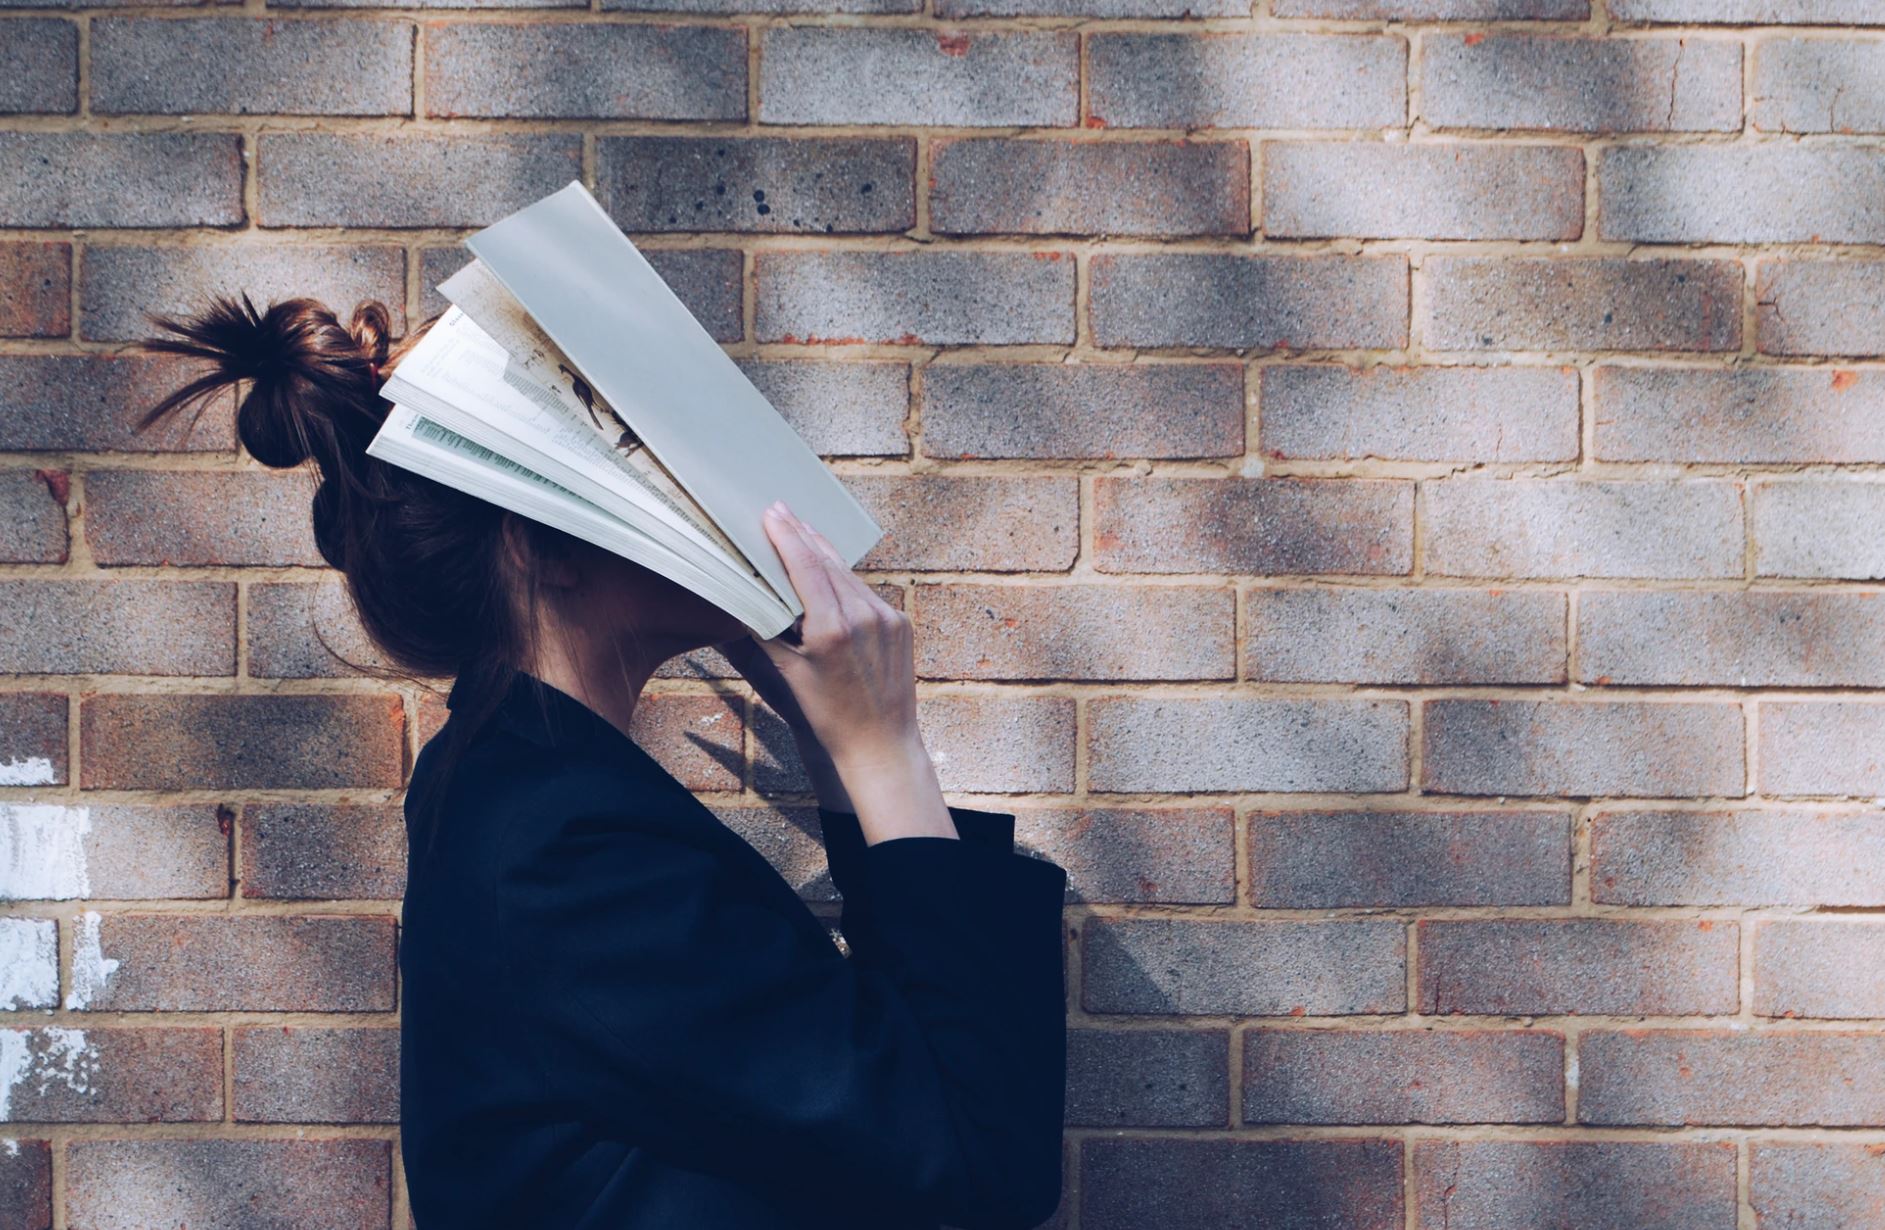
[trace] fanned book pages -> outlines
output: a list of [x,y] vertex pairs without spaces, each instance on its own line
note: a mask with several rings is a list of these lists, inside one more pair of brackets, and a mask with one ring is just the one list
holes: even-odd
[[882,537],[882,529],[751,382],[578,181],[469,237],[473,260],[437,288],[452,305],[397,365],[381,391],[394,407],[366,452],[577,536],[657,572],[727,611],[763,638],[778,635],[803,611],[760,519],[766,505],[782,499],[854,565]]

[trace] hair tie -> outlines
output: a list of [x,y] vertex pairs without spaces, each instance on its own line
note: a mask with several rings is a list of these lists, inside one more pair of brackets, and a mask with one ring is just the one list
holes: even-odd
[[370,361],[369,366],[371,378],[377,387],[380,382],[380,363],[376,361]]

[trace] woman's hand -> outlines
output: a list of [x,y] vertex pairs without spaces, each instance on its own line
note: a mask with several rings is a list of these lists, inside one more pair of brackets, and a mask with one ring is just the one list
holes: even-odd
[[853,813],[854,807],[827,752],[810,727],[784,679],[756,639],[749,634],[716,647],[769,707],[784,721],[795,742],[801,763],[811,783],[820,807],[833,812]]
[[868,842],[909,835],[957,836],[916,722],[913,629],[909,618],[877,597],[822,535],[776,503],[765,512],[764,525],[804,609],[796,644],[782,637],[756,642],[786,690],[780,701],[797,711],[791,714],[760,691],[796,731],[806,731],[828,757],[840,785],[853,803]]

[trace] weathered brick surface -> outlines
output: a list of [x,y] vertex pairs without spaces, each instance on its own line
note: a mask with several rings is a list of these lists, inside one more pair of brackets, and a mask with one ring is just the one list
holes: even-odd
[[121,470],[93,472],[86,477],[86,535],[94,560],[103,565],[222,565],[325,566],[313,538],[311,507],[315,486],[306,472]]
[[1885,658],[1878,650],[1885,641],[1885,609],[1868,595],[1813,592],[1740,592],[1672,593],[1594,591],[1579,596],[1579,676],[1587,682],[1623,684],[1820,687],[1838,686],[1871,687],[1885,686]]
[[1096,564],[1102,571],[1126,573],[1222,572],[1267,575],[1310,574],[1403,575],[1411,565],[1412,484],[1392,481],[1357,481],[1103,477],[1094,481]]
[[1760,261],[1755,291],[1757,346],[1763,352],[1790,356],[1807,355],[1862,356],[1885,352],[1885,260],[1818,260],[1806,258],[1782,258]]
[[0,59],[8,63],[11,69],[0,86],[0,112],[70,114],[77,109],[78,81],[78,28],[75,22],[56,19],[22,19],[0,23]]
[[1820,1018],[1877,1018],[1885,1015],[1885,931],[1877,921],[1826,921],[1778,920],[1757,923],[1754,933],[1754,1012],[1760,1016]]
[[395,941],[393,917],[368,915],[248,916],[195,916],[173,914],[105,914],[99,926],[99,944],[108,968],[80,1008],[109,1012],[260,1011],[385,1012],[394,1006]]
[[[1607,149],[1597,158],[1601,239],[1662,243],[1878,243],[1885,240],[1885,150],[1764,143],[1757,145],[1624,146]],[[1798,191],[1807,182],[1816,186],[1813,192]]]
[[399,248],[385,245],[293,245],[277,243],[236,243],[211,246],[91,245],[85,249],[80,272],[80,302],[83,333],[88,340],[125,342],[151,333],[143,313],[183,314],[198,309],[209,294],[247,292],[258,308],[291,297],[313,297],[326,303],[344,323],[361,300],[376,299],[389,309],[396,333],[404,331],[405,256]]
[[[1088,127],[1377,129],[1400,126],[1406,113],[1406,43],[1398,37],[1369,36],[1127,33],[1104,33],[1089,35]],[[1171,88],[1174,81],[1185,82],[1185,89]]]
[[1759,704],[1758,786],[1762,793],[1781,795],[1885,795],[1885,757],[1880,740],[1885,736],[1885,706],[1843,701],[1769,702]]
[[[193,422],[188,414],[142,431],[135,430],[135,419],[169,391],[189,379],[199,368],[162,356],[82,354],[0,354],[0,450],[101,450],[139,452],[230,451],[234,449],[233,406],[227,394],[203,403]],[[109,486],[118,476],[100,476],[99,486]]]
[[1740,347],[1743,272],[1736,263],[1725,261],[1593,258],[1436,257],[1423,263],[1421,275],[1427,291],[1418,328],[1424,343],[1438,350],[1649,351],[1727,351]]
[[1272,350],[1327,350],[1398,347],[1407,339],[1408,275],[1405,257],[1235,255],[1222,253],[1103,253],[1090,258],[1092,332],[1099,346],[1196,346]]
[[1070,698],[1038,696],[947,695],[920,699],[917,718],[944,790],[1017,793],[1037,791],[1066,792],[1072,788],[1076,739],[1074,705]]
[[[220,899],[229,896],[229,811],[209,803],[176,805],[83,803],[75,805],[48,802],[0,804],[0,832],[16,853],[16,862],[1,882],[0,899]],[[54,850],[66,852],[64,857],[47,857]]]
[[937,458],[1169,458],[1238,456],[1245,440],[1245,374],[1240,363],[1219,361],[1200,363],[1082,363],[932,364],[923,369],[923,452]]
[[769,251],[754,255],[757,340],[796,343],[977,344],[1072,343],[1074,259],[1062,251],[1043,249],[1029,252],[911,251]]
[[[909,364],[888,361],[746,360],[738,362],[742,371],[814,451],[824,455],[903,456],[910,450],[905,421],[909,407]],[[737,289],[734,297],[735,317],[738,303]]]
[[353,115],[410,115],[414,34],[410,23],[356,20],[321,21],[214,18],[184,20],[107,17],[91,23],[90,106],[98,113]]
[[258,583],[248,586],[246,624],[249,647],[248,673],[261,677],[303,678],[352,676],[392,665],[366,635],[342,583],[333,581],[316,583]]
[[315,1224],[342,1230],[384,1230],[389,1224],[393,1161],[390,1142],[381,1138],[212,1140],[170,1139],[87,1139],[72,1143],[67,1150],[66,1193],[68,1224],[77,1230],[123,1230],[156,1225],[229,1226],[248,1224]]
[[[52,919],[0,917],[0,950],[8,955],[7,982],[0,989],[0,1011],[10,1012],[33,1009],[51,1010],[58,1007],[60,985],[58,923]],[[8,900],[18,899],[22,893],[10,885],[6,893]],[[24,878],[12,872],[8,879]]]
[[[1626,921],[1611,919],[1551,919],[1547,920],[1423,921],[1418,926],[1420,1011],[1431,1014],[1552,1015],[1656,1015],[1733,1013],[1737,1004],[1738,925],[1721,921]],[[1586,1059],[1579,1111],[1590,1105],[1590,1061]]]
[[1495,1230],[1518,1225],[1656,1227],[1660,1230],[1729,1230],[1736,1225],[1736,1156],[1732,1142],[1668,1143],[1657,1141],[1473,1141],[1425,1140],[1414,1146],[1419,1226],[1461,1230]]
[[241,140],[236,134],[163,132],[143,133],[98,133],[29,131],[0,133],[0,224],[9,227],[98,227],[233,226],[245,219],[242,197],[243,158]]
[[67,718],[69,701],[64,695],[41,691],[12,691],[0,693],[0,784],[11,786],[64,785],[67,781]]
[[269,227],[469,227],[486,225],[576,178],[580,170],[580,139],[572,134],[514,134],[430,136],[270,132],[259,138],[259,223]]
[[397,695],[147,695],[89,694],[82,703],[80,716],[84,763],[81,786],[88,789],[259,789],[393,787],[400,783],[404,716]]
[[0,561],[11,563],[59,563],[67,559],[69,548],[65,498],[68,478],[64,471],[0,470]]
[[1432,792],[1484,795],[1602,796],[1738,796],[1744,792],[1743,718],[1740,708],[1731,704],[1688,702],[1484,700],[1461,698],[1428,701],[1425,706],[1424,788]]
[[1562,594],[1515,591],[1260,587],[1245,590],[1244,678],[1279,682],[1402,683],[1557,683],[1566,678],[1565,600]]
[[1843,23],[1866,25],[1885,25],[1885,9],[1875,0],[1612,0],[1611,16],[1617,20],[1634,22],[1802,24]]
[[1553,145],[1395,144],[1326,142],[1308,143],[1280,142],[1264,147],[1262,227],[1268,236],[1306,238],[1340,237],[1463,239],[1576,239],[1583,231],[1584,156],[1579,149]]
[[1564,1114],[1563,1035],[1544,1031],[1292,1029],[1255,1029],[1244,1034],[1242,1117],[1244,1123],[1384,1124],[1529,1123],[1562,1122]]
[[916,224],[914,185],[916,146],[911,138],[639,137],[605,137],[597,142],[598,200],[626,232],[715,231],[810,233],[902,232]]
[[[916,624],[918,677],[944,679],[1227,679],[1235,676],[1235,593],[1223,587],[1096,585],[1045,586],[922,584],[915,587],[912,616]],[[0,582],[0,612],[5,612],[4,587]]]
[[1835,1032],[1692,1030],[1591,1031],[1580,1039],[1579,1122],[1594,1124],[1871,1126],[1885,1118],[1885,1040],[1874,1034]]
[[1260,908],[1298,909],[1442,906],[1536,906],[1569,904],[1571,887],[1571,827],[1568,813],[1543,811],[1457,811],[1451,812],[1290,810],[1255,812],[1248,817],[1252,904]]
[[1401,1144],[1386,1139],[1287,1140],[1185,1139],[1167,1135],[1156,1138],[1090,1137],[1081,1141],[1081,1225],[1089,1230],[1126,1230],[1156,1224],[1192,1227],[1235,1225],[1254,1217],[1275,1230],[1303,1230],[1335,1224],[1355,1230],[1395,1230],[1404,1225],[1401,1179]]
[[1068,1090],[1066,1118],[1068,1125],[1106,1127],[1224,1127],[1227,1121],[1229,1033],[1220,1029],[1092,1029],[1072,1029],[1067,1034]]
[[1428,570],[1439,575],[1477,577],[1725,578],[1743,575],[1743,516],[1740,484],[1727,481],[1694,480],[1685,482],[1455,479],[1423,484]]
[[1751,529],[1757,576],[1866,579],[1885,577],[1885,540],[1876,531],[1885,512],[1885,484],[1873,482],[1803,479],[1757,483],[1751,487]]
[[1885,42],[1877,39],[1851,40],[1774,38],[1756,41],[1750,113],[1754,125],[1762,129],[1793,133],[1877,133],[1885,129]]
[[9,1058],[10,1095],[6,1107],[6,1120],[22,1123],[122,1123],[215,1121],[223,1117],[221,1074],[223,1059],[221,1030],[214,1027],[133,1028],[80,1028],[54,1027],[5,1029]]
[[1403,790],[1408,778],[1406,703],[1394,700],[1193,698],[1121,698],[1096,699],[1088,707],[1088,774],[1092,789],[1117,792],[1156,790],[1373,793]]
[[921,124],[943,126],[1070,126],[1075,122],[1078,44],[1072,31],[1000,31],[783,25],[766,28],[761,35],[758,121],[765,124]]
[[1092,919],[1082,925],[1082,999],[1085,1010],[1098,1013],[1179,1015],[1228,1013],[1257,1016],[1331,1016],[1400,1012],[1406,1009],[1406,928],[1387,920],[1323,922],[1218,922],[1165,919]]
[[425,26],[426,114],[441,117],[578,117],[674,120],[740,120],[746,116],[746,37],[739,27],[599,23],[509,24],[436,21]]
[[72,247],[69,243],[24,241],[0,243],[0,337],[63,337],[71,330],[70,294]]
[[1589,0],[1273,0],[1273,12],[1280,17],[1323,17],[1352,20],[1373,19],[1394,19],[1418,21],[1543,19],[1548,20],[1577,20],[1589,16]]
[[1230,809],[1221,807],[1149,808],[1023,809],[1017,813],[1016,843],[1042,854],[1069,871],[1068,898],[1085,902],[1230,904],[1234,899],[1234,818]]
[[1249,147],[1243,142],[1138,141],[1127,144],[987,138],[938,141],[931,146],[929,211],[932,229],[939,234],[1246,235],[1251,228]]
[[407,851],[402,810],[392,805],[265,804],[243,806],[238,826],[241,837],[240,894],[246,897],[289,899],[397,899],[403,894]]
[[52,1225],[53,1193],[50,1141],[6,1137],[7,1144],[0,1148],[0,1230],[44,1230]]
[[316,1123],[382,1123],[398,1121],[399,1031],[393,1027],[339,1028],[262,1026],[235,1028],[231,1034],[234,1075],[233,1119],[240,1121]]
[[1838,809],[1766,808],[1742,811],[1602,811],[1591,822],[1591,894],[1595,901],[1627,905],[1707,905],[1877,907],[1885,901],[1885,814]]
[[1857,1230],[1885,1201],[1885,1173],[1870,1145],[1839,1143],[1787,1143],[1763,1141],[1750,1146],[1750,1203],[1762,1224],[1775,1225],[1819,1223],[1833,1230]]
[[1853,463],[1885,461],[1885,373],[1823,368],[1748,368],[1733,370],[1694,370],[1605,367],[1598,369],[1594,383],[1597,409],[1596,452],[1603,460],[1741,463]]
[[0,580],[0,624],[11,631],[0,643],[0,671],[23,674],[105,673],[208,676],[233,674],[235,666],[235,585],[224,582],[183,582],[135,580]]
[[1579,449],[1579,376],[1569,367],[1350,367],[1316,366],[1266,366],[1260,369],[1261,452],[1273,459],[1380,459],[1470,463],[1573,460]]
[[858,562],[863,569],[959,570],[1003,572],[1060,571],[1071,565],[1077,549],[1078,495],[1074,479],[1057,477],[937,476],[903,478],[868,476],[847,477],[845,485],[885,530],[885,537]]
[[1603,133],[1695,131],[1731,132],[1739,129],[1742,109],[1742,47],[1737,41],[1669,37],[1627,40],[1519,34],[1446,34],[1430,36],[1423,42],[1422,118],[1438,129],[1542,130]]

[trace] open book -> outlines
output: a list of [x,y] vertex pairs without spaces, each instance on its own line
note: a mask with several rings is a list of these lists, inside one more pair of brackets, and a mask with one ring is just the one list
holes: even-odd
[[765,506],[782,499],[854,565],[882,536],[881,528],[755,387],[578,181],[467,238],[474,260],[438,286],[452,306],[399,363],[381,390],[394,406],[366,452],[591,542],[685,586],[768,639],[787,629],[803,610],[760,520]]

